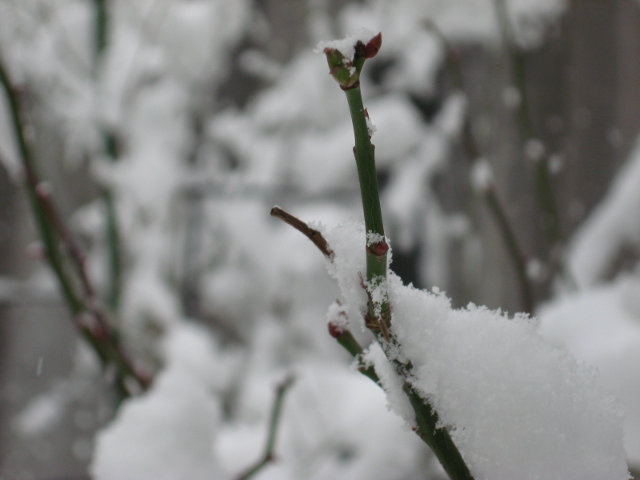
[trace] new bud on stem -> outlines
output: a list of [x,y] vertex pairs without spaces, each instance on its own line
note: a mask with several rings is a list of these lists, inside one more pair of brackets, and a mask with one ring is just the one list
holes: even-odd
[[381,47],[382,39],[381,33],[379,33],[374,37],[366,44],[365,49],[367,59],[374,58],[377,54]]
[[374,243],[372,244],[367,247],[367,251],[371,254],[377,257],[379,257],[387,254],[389,250],[389,246],[386,242],[382,241],[384,242],[380,242]]
[[330,73],[343,89],[351,88],[357,84],[359,80],[359,72],[355,66],[353,61],[347,58],[337,49],[325,48],[324,52],[326,55],[328,63],[330,69]]
[[329,334],[334,338],[337,339],[342,335],[343,331],[343,329],[337,324],[333,322],[329,322],[328,325]]
[[[319,45],[317,48],[325,53],[329,65],[330,73],[339,84],[343,90],[354,88],[359,84],[359,75],[366,59],[375,57],[381,46],[382,38],[380,33],[372,37],[369,32],[364,31],[356,35],[352,36],[338,42],[331,42]],[[362,39],[368,37],[368,41]]]

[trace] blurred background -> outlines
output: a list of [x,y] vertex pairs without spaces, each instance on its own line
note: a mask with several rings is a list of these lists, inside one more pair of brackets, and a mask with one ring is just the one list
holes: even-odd
[[[350,359],[326,332],[326,310],[340,293],[326,273],[322,256],[306,238],[268,215],[273,204],[326,228],[362,217],[347,104],[314,45],[364,28],[383,33],[380,53],[365,66],[361,87],[373,125],[385,224],[393,252],[392,270],[417,287],[445,291],[456,308],[472,303],[541,316],[541,333],[599,368],[605,385],[627,408],[626,442],[630,465],[640,464],[640,322],[640,187],[640,2],[633,0],[139,0],[0,0],[0,59],[8,75],[0,94],[0,480],[79,479],[166,478],[233,478],[260,454],[275,383],[290,371],[298,372],[282,426],[281,461],[255,478],[442,479],[442,474],[426,450],[386,409],[384,396],[349,368]],[[91,282],[129,358],[140,371],[156,380],[146,399],[154,404],[136,411],[114,393],[114,374],[80,337],[46,260],[25,187],[25,171],[7,91],[10,86],[20,105],[20,123],[38,173],[83,252]],[[154,450],[154,438],[173,431],[175,440]],[[352,318],[354,332],[366,343],[367,337]],[[391,417],[370,427],[377,414]]]

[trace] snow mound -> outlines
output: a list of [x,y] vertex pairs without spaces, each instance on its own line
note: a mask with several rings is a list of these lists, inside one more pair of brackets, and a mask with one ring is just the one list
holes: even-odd
[[[517,315],[512,319],[501,312],[471,305],[464,309],[452,309],[449,298],[437,291],[431,293],[402,285],[400,278],[391,272],[387,289],[392,310],[392,331],[402,348],[387,352],[402,362],[411,362],[413,366],[409,380],[435,407],[443,424],[452,427],[451,434],[476,479],[628,479],[622,440],[622,417],[617,401],[603,393],[595,370],[579,364],[569,353],[548,343],[536,331],[537,322],[524,315]],[[367,298],[360,284],[358,272],[364,273],[364,227],[352,223],[338,227],[327,235],[336,257],[329,271],[338,281],[351,311],[363,311]],[[405,402],[398,402],[396,394],[387,396],[392,408],[412,424],[413,420]],[[380,364],[380,356],[368,359]]]
[[640,391],[640,351],[637,347],[640,343],[640,278],[636,275],[622,275],[612,283],[594,286],[571,295],[566,295],[549,302],[539,310],[540,322],[539,333],[555,344],[565,347],[579,360],[597,367],[604,387],[619,398],[625,410],[624,439],[628,461],[635,466],[640,465]]

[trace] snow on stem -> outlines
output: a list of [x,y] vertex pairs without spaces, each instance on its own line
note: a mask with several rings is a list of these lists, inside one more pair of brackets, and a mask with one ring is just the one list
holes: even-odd
[[[331,74],[346,94],[351,116],[355,140],[354,150],[361,193],[366,232],[369,240],[366,245],[367,267],[365,288],[371,297],[372,291],[384,287],[387,277],[387,258],[388,246],[386,242],[381,210],[375,162],[374,147],[371,142],[366,111],[363,104],[359,78],[361,70],[366,59],[375,57],[380,47],[382,39],[381,34],[375,35],[371,32],[363,29],[357,34],[341,40],[320,44],[316,51],[322,51],[326,55]],[[370,299],[367,325],[376,333],[380,332],[388,343],[390,315],[388,302],[384,299]]]
[[[443,467],[451,479],[464,479],[473,480],[470,472],[453,441],[445,428],[438,428],[439,418],[433,407],[418,394],[409,382],[404,382],[402,388],[407,396],[416,415],[416,423],[415,432],[436,454]],[[362,359],[364,351],[349,329],[337,327],[330,322],[329,327],[330,334],[357,360],[357,370],[382,387],[382,383],[373,366],[365,364]]]
[[[387,253],[389,248],[385,238],[376,171],[374,150],[367,125],[367,114],[363,104],[359,75],[366,59],[376,55],[381,45],[381,34],[374,35],[370,32],[363,31],[358,34],[339,41],[320,44],[317,50],[325,52],[331,73],[346,94],[354,130],[355,144],[354,150],[361,192],[366,232],[366,284],[363,280],[369,301],[365,323],[374,333],[383,347],[389,346],[398,347],[396,340],[389,337],[390,306],[385,294],[387,281]],[[416,415],[416,431],[421,439],[429,445],[452,480],[473,480],[469,469],[445,427],[440,424],[438,414],[428,402],[420,396],[406,378],[412,368],[410,364],[403,364],[391,357],[391,361],[402,380],[404,390]],[[353,342],[345,342],[345,348],[353,354]]]

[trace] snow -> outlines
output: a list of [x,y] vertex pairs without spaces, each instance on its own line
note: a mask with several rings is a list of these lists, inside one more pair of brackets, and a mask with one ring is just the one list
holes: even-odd
[[386,242],[386,238],[384,236],[377,233],[372,232],[368,232],[366,236],[366,245],[370,247],[371,246],[379,243]]
[[207,345],[207,333],[194,325],[181,324],[172,328],[166,339],[167,366],[158,374],[150,391],[126,402],[118,412],[116,420],[99,433],[96,439],[96,448],[91,467],[91,474],[95,480],[137,480],[147,478],[166,480],[185,478],[197,480],[216,478],[212,446],[221,414],[220,399],[214,395],[212,390],[219,382],[220,362],[212,345]]
[[62,414],[67,406],[68,400],[67,396],[62,388],[57,388],[46,394],[37,397],[31,401],[29,403],[14,420],[14,429],[21,437],[33,437],[49,431],[61,421]]
[[620,400],[625,410],[624,434],[624,444],[630,464],[640,465],[640,411],[637,407],[640,403],[640,357],[637,346],[640,341],[640,281],[637,274],[625,274],[609,284],[589,287],[577,293],[560,297],[545,304],[539,310],[540,321],[539,333],[556,345],[565,347],[579,360],[597,367],[603,384],[607,390],[614,393]]
[[196,480],[215,478],[211,448],[220,408],[218,403],[199,382],[183,378],[178,371],[163,371],[156,379],[153,388],[146,394],[128,402],[119,412],[115,422],[101,432],[97,438],[96,453],[92,461],[91,473],[96,480],[136,480],[142,478],[174,480],[178,478],[188,478]]
[[[628,478],[622,441],[622,416],[618,403],[603,391],[595,371],[577,362],[567,351],[552,346],[536,332],[537,322],[523,315],[509,318],[501,312],[471,305],[464,309],[452,309],[449,299],[443,293],[431,293],[403,285],[400,279],[391,272],[386,286],[392,311],[392,332],[401,346],[386,353],[399,361],[413,365],[409,381],[438,411],[443,425],[452,426],[451,436],[478,479],[544,478],[581,479]],[[326,233],[335,254],[334,263],[329,265],[329,271],[338,281],[348,306],[361,313],[367,304],[358,281],[358,272],[364,271],[362,246],[364,227],[350,223]],[[398,382],[387,397],[393,409],[406,415],[406,405],[396,402]]]
[[[374,139],[376,162],[379,167],[385,166],[396,159],[405,157],[412,152],[424,137],[425,129],[420,120],[420,115],[416,108],[405,95],[395,94],[389,94],[379,99],[368,101],[366,105],[369,114],[376,122],[376,135]],[[351,131],[350,143],[353,143],[353,135]]]
[[491,479],[528,478],[559,478],[568,479],[627,478],[621,431],[621,413],[612,398],[604,394],[593,372],[580,365],[566,352],[552,347],[536,334],[533,322],[521,316],[510,319],[503,314],[474,306],[454,311],[445,297],[398,286],[398,279],[389,299],[394,307],[392,325],[405,355],[415,366],[413,385],[431,400],[443,424],[453,426],[452,438],[477,477]]
[[[402,420],[386,409],[385,394],[370,380],[346,366],[322,364],[312,362],[299,364],[294,370],[295,382],[285,396],[276,449],[277,461],[266,467],[256,478],[263,480],[322,480],[326,479],[349,480],[379,478],[399,480],[427,475],[431,469],[420,465],[420,459],[431,458],[426,448],[414,433],[402,428]],[[221,427],[215,449],[222,471],[227,473],[224,478],[233,478],[256,460],[263,451],[266,434],[267,414],[256,421],[242,425],[232,423]],[[242,398],[253,401],[253,407],[265,411],[270,408],[276,383],[284,377],[281,375],[251,379]],[[240,405],[241,417],[248,415],[250,405]]]
[[504,105],[508,108],[512,110],[516,109],[520,106],[522,99],[521,93],[517,87],[513,85],[510,85],[505,87],[502,93],[502,100]]
[[[386,41],[390,35],[405,34],[414,27],[426,22],[436,26],[449,41],[456,43],[469,43],[480,42],[494,46],[500,42],[500,32],[495,9],[495,3],[491,0],[425,0],[421,1],[409,0],[372,0],[365,6],[349,6],[350,15],[359,10],[358,21],[343,24],[343,29],[349,30],[363,25],[375,31],[382,31]],[[528,49],[537,48],[543,41],[548,32],[559,20],[567,8],[567,0],[506,0],[511,29],[519,46]]]
[[377,127],[373,124],[368,116],[366,118],[366,123],[369,136],[371,138],[376,131],[377,131]]
[[492,168],[488,160],[482,158],[475,161],[472,168],[471,175],[471,181],[475,190],[480,193],[484,193],[494,185],[494,176]]
[[320,41],[314,50],[314,53],[323,54],[326,49],[331,49],[338,50],[347,60],[352,61],[354,60],[355,51],[355,47],[358,42],[362,42],[365,46],[377,34],[365,28],[361,28],[355,34],[347,34],[345,38],[329,41]]
[[546,150],[544,144],[541,140],[537,139],[529,139],[525,144],[524,149],[524,153],[526,158],[532,162],[539,162],[544,156]]
[[349,328],[349,322],[346,310],[343,307],[340,303],[334,301],[330,306],[327,312],[327,319],[329,324],[333,324],[340,330],[345,330]]
[[617,174],[605,198],[578,230],[572,239],[568,249],[566,263],[571,274],[579,287],[586,287],[599,282],[623,246],[640,244],[640,222],[636,213],[640,210],[640,190],[638,186],[640,179],[640,138],[639,138],[625,165]]
[[[366,308],[367,296],[365,291],[361,284],[361,275],[366,275],[365,246],[365,234],[364,225],[356,222],[342,224],[342,228],[335,228],[329,231],[323,231],[324,235],[334,252],[334,260],[326,262],[327,268],[331,276],[336,279],[345,300],[344,304],[350,320],[358,320],[364,332],[364,319],[363,312]],[[361,241],[355,243],[354,238]]]
[[18,153],[18,148],[16,143],[14,127],[10,116],[9,103],[3,88],[0,92],[0,164],[7,172],[13,181],[18,182],[21,169]]
[[382,387],[386,394],[388,403],[388,408],[393,410],[398,416],[404,420],[406,427],[412,428],[416,426],[415,416],[410,402],[403,389],[403,384],[402,380],[397,374],[379,344],[374,342],[368,348],[362,356],[362,362],[367,366],[374,366]]

